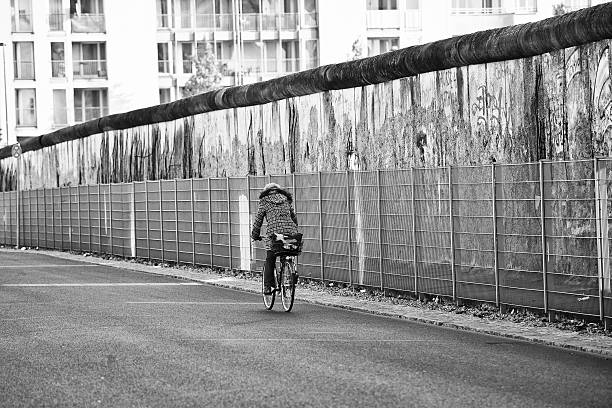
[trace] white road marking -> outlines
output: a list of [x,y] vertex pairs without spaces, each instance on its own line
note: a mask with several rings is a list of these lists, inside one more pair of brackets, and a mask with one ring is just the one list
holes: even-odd
[[217,341],[240,342],[245,341],[254,342],[258,341],[273,342],[278,342],[282,341],[295,342],[309,341],[316,342],[336,342],[359,343],[372,342],[395,343],[444,343],[444,341],[433,340],[429,339],[341,339],[335,338],[331,339],[311,338],[212,338],[208,339],[179,339],[185,341]]
[[2,266],[2,269],[21,269],[44,268],[56,268],[77,267],[100,267],[106,265],[90,264],[76,264],[78,265],[70,264],[53,264],[49,265],[20,265]]
[[0,284],[0,286],[7,287],[100,287],[127,286],[189,286],[202,285],[196,282],[179,283],[165,282],[159,283],[68,283],[56,284],[50,283],[46,284],[42,283],[28,284]]
[[129,301],[125,304],[159,304],[182,305],[260,305],[262,302],[204,302],[170,301]]

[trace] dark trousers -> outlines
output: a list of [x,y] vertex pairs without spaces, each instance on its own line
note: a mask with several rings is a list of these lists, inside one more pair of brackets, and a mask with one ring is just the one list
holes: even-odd
[[276,287],[274,280],[274,271],[276,259],[276,255],[274,251],[268,250],[266,254],[266,259],[264,267],[264,286]]

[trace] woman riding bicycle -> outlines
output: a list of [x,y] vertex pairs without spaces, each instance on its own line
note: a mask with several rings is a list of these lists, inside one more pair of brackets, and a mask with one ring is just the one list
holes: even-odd
[[267,251],[264,269],[264,294],[269,295],[275,287],[274,278],[274,270],[277,253],[272,250],[272,241],[274,234],[281,234],[289,236],[298,234],[298,222],[297,217],[292,206],[293,200],[292,194],[285,190],[275,183],[269,183],[264,188],[259,196],[258,210],[253,225],[251,236],[252,240],[262,240],[260,233],[263,221],[265,217],[267,222],[266,231],[266,247]]

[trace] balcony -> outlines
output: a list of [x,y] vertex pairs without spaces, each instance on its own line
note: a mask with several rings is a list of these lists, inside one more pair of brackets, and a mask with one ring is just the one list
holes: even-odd
[[508,14],[513,12],[513,10],[502,7],[469,7],[464,8],[451,8],[451,15],[493,15]]
[[417,10],[409,10],[405,11],[397,10],[368,10],[366,18],[367,27],[368,29],[397,30],[421,30],[421,13]]
[[14,78],[24,80],[31,80],[35,79],[34,70],[34,61],[15,61],[14,66]]
[[65,78],[65,61],[51,61],[52,71],[52,77],[55,78]]
[[73,63],[73,74],[75,78],[85,79],[98,78],[106,78],[107,76],[106,60],[74,60]]
[[24,10],[19,10],[18,15],[14,16],[12,20],[12,32],[15,33],[25,32],[29,33],[33,32],[32,17],[31,13],[29,13]]
[[105,25],[105,18],[104,14],[85,14],[77,15],[75,14],[71,16],[71,24],[73,33],[102,33],[106,32]]
[[297,13],[282,13],[284,14],[280,14],[280,21],[281,29],[284,30],[288,30],[292,31],[297,29],[299,25],[299,14]]
[[64,31],[64,16],[66,16],[62,13],[51,13],[48,17],[50,31]]
[[168,60],[158,60],[158,72],[161,73],[170,73],[170,61]]
[[317,13],[305,13],[304,15],[303,28],[316,28],[318,25],[318,17]]

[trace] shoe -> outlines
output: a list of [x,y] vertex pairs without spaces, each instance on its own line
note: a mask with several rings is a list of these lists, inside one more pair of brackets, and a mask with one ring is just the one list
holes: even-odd
[[275,289],[269,286],[265,286],[263,294],[267,296],[272,295],[272,294],[274,290]]

